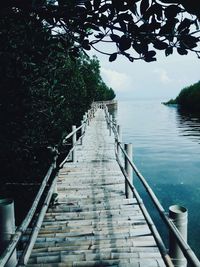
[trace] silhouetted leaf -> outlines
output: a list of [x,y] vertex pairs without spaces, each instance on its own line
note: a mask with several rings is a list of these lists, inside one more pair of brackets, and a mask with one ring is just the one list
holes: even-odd
[[109,60],[111,62],[115,61],[117,57],[117,53],[114,53],[110,55]]
[[106,17],[104,14],[101,14],[101,17],[99,19],[102,27],[105,29],[107,25],[108,21],[107,15]]
[[158,20],[162,20],[163,14],[162,10],[162,6],[158,4],[155,4],[154,7],[153,12],[154,10],[154,13],[157,17]]
[[179,24],[179,25],[177,29],[179,33],[188,28],[189,28],[192,23],[193,23],[190,19],[186,18]]
[[120,38],[119,45],[120,50],[124,51],[129,49],[131,46],[131,39],[128,37],[124,35]]
[[124,20],[125,21],[133,21],[133,19],[131,15],[127,13],[123,13],[118,15],[118,19],[122,21]]
[[86,50],[90,50],[91,48],[90,44],[89,46],[89,41],[90,40],[86,39],[82,42],[82,47]]
[[140,13],[143,15],[148,8],[149,6],[149,0],[142,0],[140,6]]
[[154,57],[146,57],[143,59],[147,62],[151,62],[156,61],[158,60]]
[[134,42],[132,45],[132,46],[138,54],[146,54],[148,51],[148,45],[144,43],[140,43]]
[[153,42],[153,46],[157,49],[162,50],[167,49],[168,45],[168,44],[162,41],[158,40],[157,40]]
[[115,34],[111,34],[110,37],[112,40],[113,41],[117,43],[121,42],[120,41],[120,36],[119,36]]
[[127,31],[127,27],[125,22],[123,21],[121,21],[119,22],[121,30],[125,33]]
[[172,18],[176,17],[178,13],[182,10],[178,5],[172,5],[168,6],[165,10],[165,16],[168,18]]
[[177,52],[181,55],[187,55],[188,53],[188,51],[186,49],[182,48],[177,48]]
[[152,50],[148,51],[148,52],[144,54],[144,59],[147,63],[148,62],[156,61],[156,58],[154,57],[156,54],[156,52]]
[[112,0],[112,3],[114,7],[115,7],[118,12],[121,11],[126,11],[128,8],[129,7],[125,5],[123,0]]
[[[84,3],[87,10],[87,11],[91,11],[92,9],[92,5],[90,1],[85,1],[85,3]],[[84,11],[84,13],[85,13],[85,12]]]
[[198,43],[199,39],[193,36],[187,35],[186,36],[182,36],[180,43],[180,45],[182,48],[186,48],[191,49],[196,47],[197,45],[197,41]]
[[94,9],[97,9],[98,10],[101,3],[101,0],[94,0],[93,5],[94,5]]
[[96,38],[100,39],[104,37],[105,35],[101,33],[100,33],[96,35],[95,34],[95,38]]
[[99,27],[94,24],[90,23],[85,23],[84,26],[85,29],[92,29],[96,31],[100,31]]
[[148,51],[145,55],[147,57],[154,57],[156,54],[157,53],[153,50]]
[[129,23],[128,24],[128,32],[133,34],[137,34],[139,32],[139,28],[135,23],[131,22]]
[[168,56],[173,53],[173,47],[168,47],[165,51],[165,55]]

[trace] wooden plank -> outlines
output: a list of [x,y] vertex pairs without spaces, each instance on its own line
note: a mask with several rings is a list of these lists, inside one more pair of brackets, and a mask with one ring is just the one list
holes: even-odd
[[[125,187],[124,182],[124,178],[115,159],[114,146],[114,140],[113,136],[109,136],[103,110],[98,110],[95,115],[95,119],[90,124],[87,128],[86,133],[83,139],[83,144],[78,146],[76,153],[76,162],[66,163],[59,173],[57,185],[58,191],[58,202],[49,208],[46,214],[27,266],[32,267],[46,266],[53,267],[69,267],[80,266],[88,267],[92,266],[155,267],[163,267],[165,266],[153,237],[135,198],[126,199],[124,193]],[[27,240],[26,235],[23,240]]]

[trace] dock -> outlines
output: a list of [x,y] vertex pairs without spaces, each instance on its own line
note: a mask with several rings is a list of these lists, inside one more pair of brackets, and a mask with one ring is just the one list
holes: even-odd
[[86,129],[81,145],[79,144],[76,149],[76,156],[74,162],[66,162],[57,174],[57,202],[49,207],[45,215],[38,235],[27,264],[28,267],[75,267],[105,266],[126,267],[162,267],[166,266],[162,258],[152,233],[134,196],[127,199],[125,195],[125,179],[116,160],[114,145],[115,142],[113,134],[110,135],[107,126],[104,110],[98,109]]

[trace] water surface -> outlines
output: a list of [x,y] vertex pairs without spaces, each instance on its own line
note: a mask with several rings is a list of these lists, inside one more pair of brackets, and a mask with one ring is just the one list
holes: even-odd
[[[200,116],[182,113],[175,107],[163,106],[159,100],[131,101],[119,102],[118,113],[118,121],[122,128],[122,141],[128,143],[133,143],[134,153],[134,161],[141,172],[146,178],[164,207],[167,211],[170,205],[177,204],[185,206],[189,211],[189,243],[200,259]],[[161,223],[148,201],[147,206],[153,211],[152,216],[156,218],[156,221],[160,228]],[[135,182],[145,202],[147,196],[141,190],[139,183]]]

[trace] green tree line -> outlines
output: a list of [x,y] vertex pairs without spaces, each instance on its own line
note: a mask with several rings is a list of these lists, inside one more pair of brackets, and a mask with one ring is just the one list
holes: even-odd
[[182,107],[182,109],[194,112],[200,112],[200,81],[198,81],[198,82],[181,90],[181,91],[178,96],[174,99],[172,99],[165,104],[178,104],[181,109]]
[[[49,146],[54,146],[61,143],[62,138],[71,130],[71,125],[74,124],[78,125],[84,113],[90,106],[93,101],[98,100],[109,100],[115,97],[114,91],[105,84],[102,79],[100,73],[100,64],[96,57],[90,58],[83,54],[76,58],[72,57],[69,50],[71,43],[62,43],[60,38],[51,34],[50,30],[35,16],[27,16],[16,13],[16,17],[5,16],[0,18],[0,32],[1,36],[0,49],[0,122],[1,127],[0,136],[0,141],[1,185],[5,184],[5,182],[35,181],[42,178],[52,159],[51,154],[47,148]],[[1,186],[1,192],[5,188]]]

